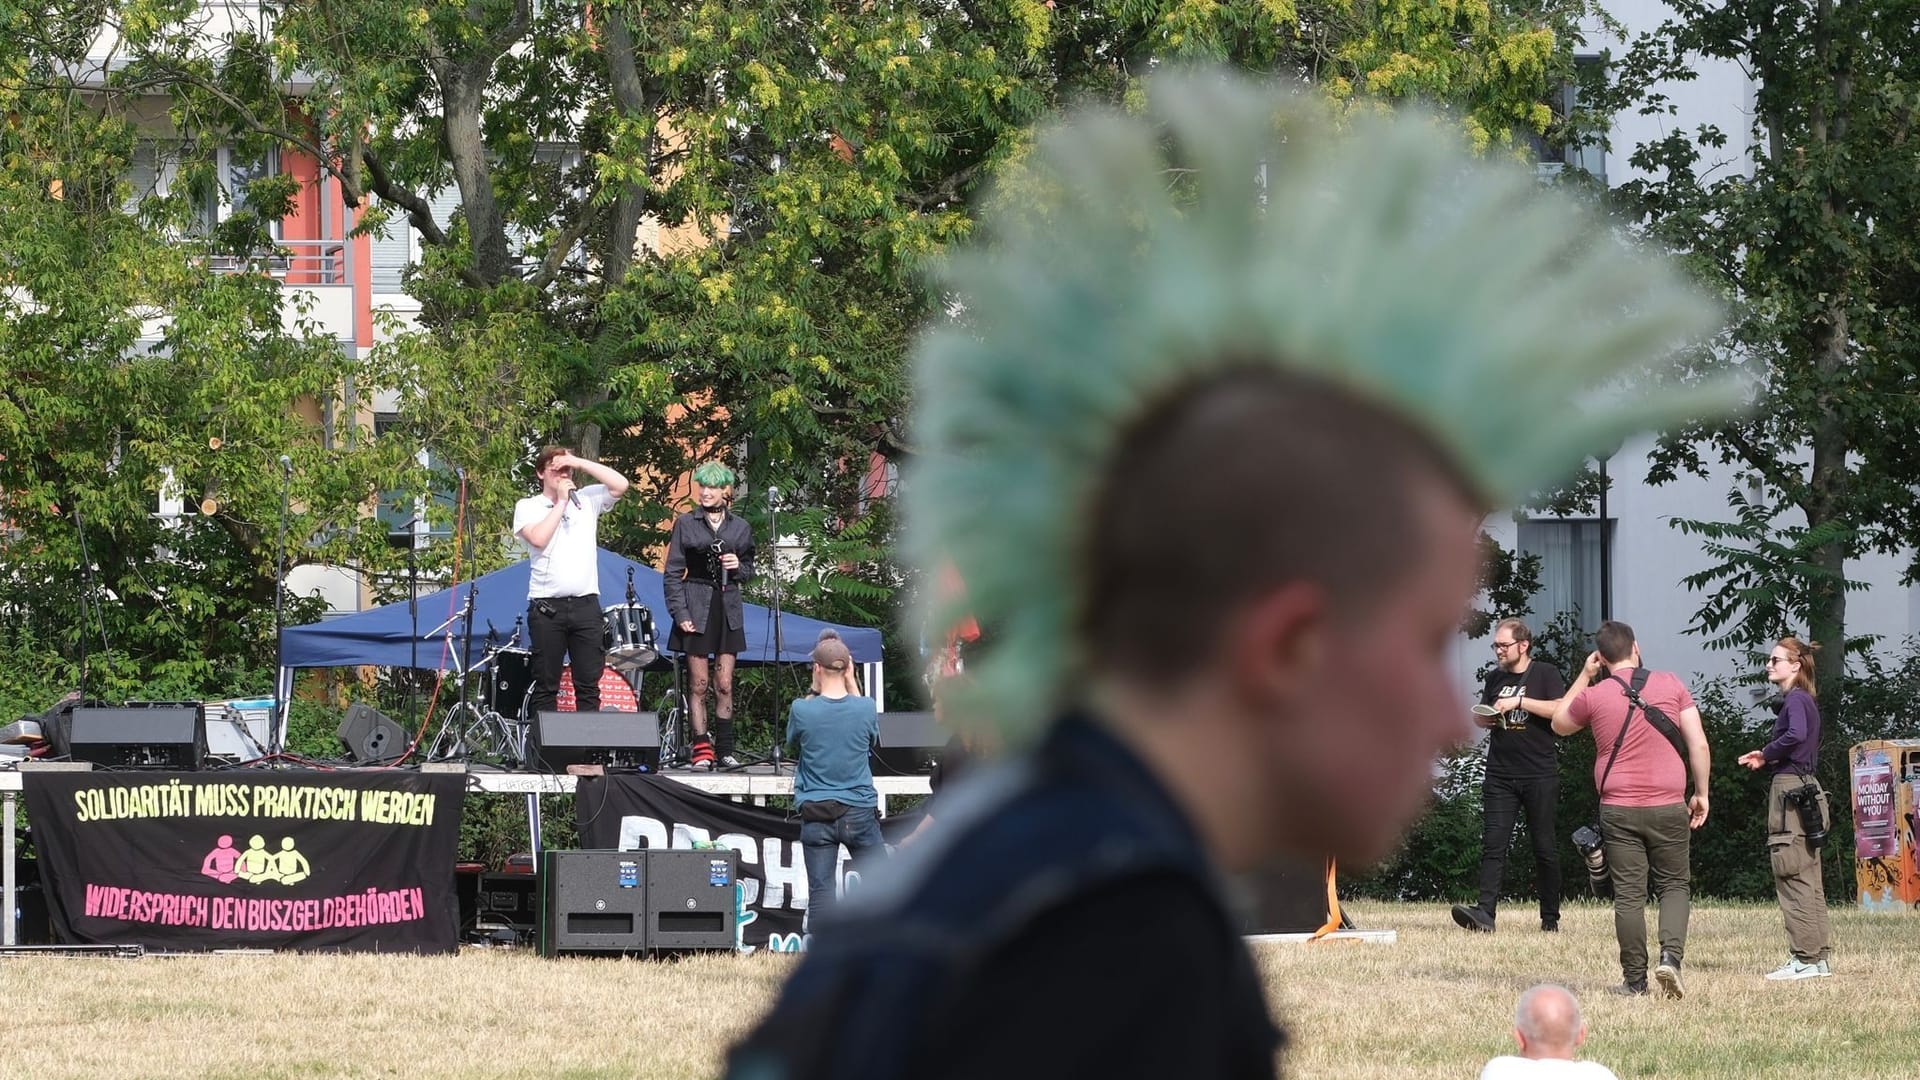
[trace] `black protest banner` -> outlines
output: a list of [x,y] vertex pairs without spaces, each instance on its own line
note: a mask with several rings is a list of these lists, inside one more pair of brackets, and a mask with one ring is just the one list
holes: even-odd
[[[582,778],[576,790],[576,814],[582,847],[599,849],[689,848],[708,843],[740,853],[740,882],[737,936],[742,949],[764,948],[773,951],[801,951],[804,947],[808,890],[798,817],[708,794],[666,778],[648,774],[619,774],[596,778]],[[849,855],[843,846],[838,863],[842,891],[857,886],[859,871],[849,865]],[[914,822],[906,817],[885,819],[881,826],[890,841]]]
[[166,951],[254,948],[294,950],[452,952],[457,949],[459,916],[453,876],[465,777],[448,774],[313,771],[264,774],[48,772],[25,775],[24,790],[53,922],[62,942],[88,944],[135,944]]

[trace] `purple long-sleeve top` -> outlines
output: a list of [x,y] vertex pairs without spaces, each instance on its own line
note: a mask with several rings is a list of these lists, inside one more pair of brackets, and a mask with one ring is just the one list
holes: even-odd
[[1786,695],[1779,706],[1770,741],[1762,748],[1762,755],[1771,773],[1812,774],[1815,768],[1821,723],[1815,699],[1805,689],[1795,688]]

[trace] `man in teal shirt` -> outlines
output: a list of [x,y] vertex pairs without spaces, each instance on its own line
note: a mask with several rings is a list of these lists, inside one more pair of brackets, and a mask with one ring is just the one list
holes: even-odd
[[868,757],[879,736],[875,701],[858,693],[850,652],[834,630],[823,630],[812,654],[814,695],[794,701],[790,709],[785,742],[798,750],[794,797],[802,820],[801,837],[809,891],[809,930],[818,929],[817,917],[830,908],[836,897],[838,851],[843,844],[855,859],[870,851],[885,851],[876,813],[877,797]]

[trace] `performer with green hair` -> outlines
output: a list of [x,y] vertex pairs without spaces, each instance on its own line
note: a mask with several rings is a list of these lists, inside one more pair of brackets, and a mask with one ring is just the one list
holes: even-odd
[[[692,730],[691,764],[709,769],[738,765],[733,753],[733,681],[737,655],[746,648],[741,584],[753,576],[754,542],[749,524],[728,510],[736,478],[732,469],[719,461],[707,461],[692,472],[697,508],[679,516],[671,529],[663,572],[663,588],[673,626],[668,647],[686,658],[689,669],[689,714]],[[714,696],[713,724],[709,735],[706,695],[710,686]]]
[[1288,852],[1360,865],[1385,855],[1428,800],[1436,757],[1469,736],[1451,656],[1478,573],[1477,529],[1487,511],[1573,474],[1585,455],[1629,433],[1731,405],[1734,390],[1671,385],[1657,367],[1673,346],[1711,329],[1716,313],[1661,262],[1634,252],[1523,168],[1473,160],[1435,118],[1359,114],[1331,126],[1306,90],[1274,91],[1216,71],[1150,86],[1145,116],[1090,110],[1043,134],[985,220],[985,243],[949,260],[943,284],[954,302],[917,350],[917,438],[924,452],[904,487],[917,564],[927,574],[950,561],[993,648],[970,664],[970,696],[951,708],[1027,749],[950,793],[933,836],[870,878],[821,923],[773,1011],[729,1058],[732,1077],[1273,1076],[1281,1040],[1220,881]]

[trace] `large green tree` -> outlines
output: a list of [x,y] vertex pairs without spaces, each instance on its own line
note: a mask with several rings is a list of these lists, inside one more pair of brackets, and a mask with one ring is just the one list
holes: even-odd
[[[692,459],[723,451],[744,460],[753,487],[779,486],[813,512],[795,519],[818,544],[809,592],[846,565],[880,586],[897,580],[862,480],[871,461],[911,455],[904,363],[913,326],[942,310],[920,285],[919,267],[969,231],[976,195],[1048,110],[1082,95],[1130,102],[1157,65],[1203,59],[1299,79],[1345,109],[1424,101],[1487,153],[1524,153],[1528,138],[1560,123],[1543,103],[1566,76],[1585,1],[1526,5],[1488,0],[924,0],[757,0],[585,3],[580,0],[299,0],[246,9],[181,0],[40,0],[0,9],[0,113],[9,117],[4,214],[32,202],[48,223],[0,241],[11,272],[28,250],[67,264],[31,285],[32,303],[69,313],[57,327],[10,310],[8,334],[36,325],[36,371],[60,384],[41,395],[15,377],[6,399],[22,441],[0,479],[17,509],[75,489],[124,545],[110,557],[144,573],[155,551],[189,549],[146,523],[161,466],[200,482],[242,454],[219,512],[187,531],[219,540],[220,558],[183,559],[172,591],[111,586],[128,619],[158,628],[183,615],[156,596],[213,579],[222,602],[182,622],[173,647],[218,649],[209,628],[271,595],[277,452],[297,450],[295,558],[391,572],[395,560],[352,515],[376,489],[453,487],[452,470],[465,470],[468,518],[493,537],[525,479],[512,468],[533,441],[564,437],[626,469],[643,487],[627,541],[644,543],[669,508],[672,481]],[[417,230],[424,254],[406,284],[422,308],[418,327],[353,365],[278,321],[271,277],[208,273],[208,250],[242,264],[273,249],[268,224],[294,194],[287,177],[264,178],[198,252],[176,243],[189,192],[127,210],[117,196],[47,201],[47,181],[69,175],[107,193],[144,140],[163,139],[203,195],[219,146],[294,153],[318,162],[370,231]],[[72,651],[73,603],[35,584],[79,563],[77,553],[36,528],[35,572],[17,574],[13,602],[36,607]],[[400,395],[399,437],[375,440],[352,428],[355,406],[380,387]],[[179,435],[162,453],[128,455],[110,425],[136,409],[151,427]],[[166,355],[130,361],[140,310],[173,316]],[[337,406],[332,441],[287,413],[295,397]],[[109,377],[137,367],[178,397],[139,403]],[[203,444],[221,411],[255,425],[210,458]],[[121,250],[77,243],[75,229],[120,237]],[[436,478],[410,465],[421,445],[434,451]],[[55,429],[61,409],[89,417],[90,426]],[[450,194],[459,209],[448,222],[432,212]],[[100,27],[114,59],[94,65]],[[75,336],[97,322],[119,336]],[[186,368],[199,349],[212,375]]]
[[[1748,371],[1754,384],[1754,410],[1744,421],[1682,429],[1663,441],[1653,460],[1653,480],[1729,465],[1754,488],[1730,496],[1731,519],[1683,522],[1685,531],[1701,536],[1717,562],[1690,582],[1708,594],[1696,624],[1720,644],[1762,649],[1774,634],[1803,630],[1832,647],[1820,658],[1822,680],[1839,678],[1847,625],[1848,563],[1866,552],[1914,551],[1920,538],[1920,475],[1911,432],[1920,427],[1915,306],[1920,276],[1920,143],[1913,130],[1920,80],[1913,64],[1914,29],[1920,8],[1913,0],[1670,0],[1671,19],[1635,40],[1615,64],[1615,107],[1675,116],[1671,86],[1694,79],[1704,63],[1731,62],[1752,77],[1755,93],[1749,131],[1727,132],[1709,124],[1677,123],[1662,137],[1631,148],[1631,163],[1648,174],[1617,189],[1617,206],[1655,241],[1685,253],[1702,277],[1725,292],[1734,316],[1725,335],[1696,357],[1696,374]],[[1750,140],[1751,155],[1733,168],[1718,168],[1731,136]]]

